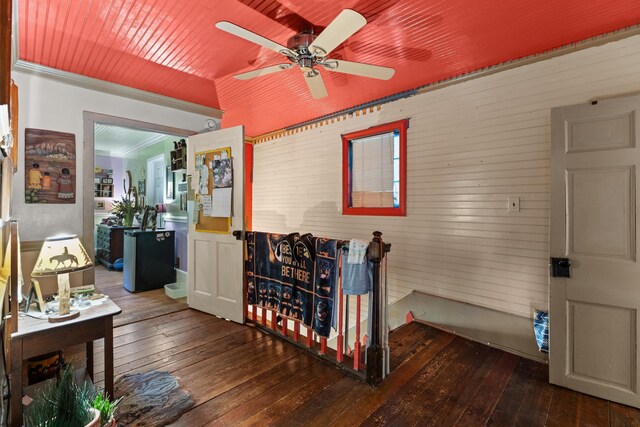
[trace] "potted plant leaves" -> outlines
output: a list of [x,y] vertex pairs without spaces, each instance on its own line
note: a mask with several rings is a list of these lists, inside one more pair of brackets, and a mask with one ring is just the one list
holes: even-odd
[[121,399],[111,401],[104,392],[96,394],[88,380],[80,385],[76,383],[75,370],[69,363],[63,369],[59,379],[50,381],[37,393],[34,399],[25,409],[24,421],[26,427],[94,427],[115,426],[114,413]]
[[93,423],[99,422],[99,411],[93,409],[90,404],[92,393],[87,382],[80,385],[75,383],[75,371],[71,365],[67,365],[63,369],[59,379],[51,381],[45,385],[26,408],[24,418],[26,427],[78,427],[98,425]]
[[100,426],[103,427],[107,426],[110,427],[115,427],[116,423],[115,422],[114,414],[122,398],[112,401],[107,396],[104,391],[101,393],[96,394],[92,402],[91,406],[100,412]]
[[127,226],[131,226],[133,222],[134,215],[142,210],[136,205],[137,201],[135,196],[128,195],[126,196],[122,196],[122,200],[113,203],[112,208],[110,212],[114,214],[123,221],[123,225]]

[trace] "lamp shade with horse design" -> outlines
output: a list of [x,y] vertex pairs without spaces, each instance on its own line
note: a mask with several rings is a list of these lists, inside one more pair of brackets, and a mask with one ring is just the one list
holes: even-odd
[[75,236],[48,237],[44,242],[37,259],[31,277],[58,276],[59,310],[59,315],[68,315],[70,312],[70,294],[69,273],[85,270],[93,266],[91,259],[82,245],[79,239]]

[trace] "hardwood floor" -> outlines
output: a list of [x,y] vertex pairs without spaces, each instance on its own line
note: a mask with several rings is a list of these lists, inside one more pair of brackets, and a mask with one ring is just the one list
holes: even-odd
[[[143,372],[155,369],[172,372],[193,395],[197,405],[177,421],[175,426],[228,425],[326,426],[331,425],[393,425],[476,426],[483,425],[564,426],[579,425],[610,426],[640,425],[640,411],[547,384],[547,366],[416,323],[403,326],[391,334],[392,373],[381,386],[374,388],[360,382],[275,337],[269,336],[249,326],[239,325],[187,308],[185,300],[175,301],[165,297],[162,290],[131,294],[121,289],[121,273],[98,269],[96,276],[97,287],[108,293],[124,312],[115,318],[114,349],[116,378],[125,373]],[[101,343],[95,345],[96,359],[101,363]],[[101,382],[102,370],[99,366],[96,377]]]
[[96,276],[96,286],[99,290],[107,295],[122,308],[122,313],[114,318],[114,327],[116,327],[176,312],[187,309],[186,298],[174,300],[165,295],[164,289],[160,289],[137,293],[131,293],[123,288],[123,282],[122,273],[114,270],[107,270],[103,265],[98,265],[95,270]]

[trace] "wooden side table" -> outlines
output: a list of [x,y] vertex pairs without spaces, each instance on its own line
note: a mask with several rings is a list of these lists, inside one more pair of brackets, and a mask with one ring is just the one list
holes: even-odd
[[18,427],[23,424],[23,415],[22,394],[23,390],[22,377],[22,362],[26,359],[81,343],[86,343],[87,359],[87,371],[92,380],[94,372],[93,341],[104,337],[104,364],[105,390],[108,395],[112,397],[114,384],[113,373],[113,316],[121,313],[121,309],[111,300],[107,300],[100,305],[81,311],[80,316],[69,321],[58,323],[49,323],[46,319],[42,320],[26,316],[19,318],[18,331],[11,334],[11,363],[10,384],[11,388],[10,407],[10,425]]

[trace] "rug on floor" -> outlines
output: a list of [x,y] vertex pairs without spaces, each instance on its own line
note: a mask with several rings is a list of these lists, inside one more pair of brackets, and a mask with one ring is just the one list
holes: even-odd
[[124,397],[116,413],[116,418],[118,425],[135,426],[141,427],[146,426],[164,426],[175,421],[185,412],[193,407],[195,403],[189,392],[180,388],[180,384],[174,376],[167,372],[159,371],[153,371],[145,373],[125,375],[118,379],[114,386],[114,393],[116,397]]

